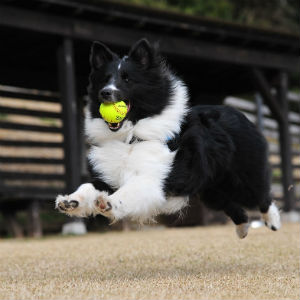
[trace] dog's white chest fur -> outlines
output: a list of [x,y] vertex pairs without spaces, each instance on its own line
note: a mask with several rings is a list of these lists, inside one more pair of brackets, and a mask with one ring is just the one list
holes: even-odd
[[115,140],[111,141],[107,141],[100,146],[93,146],[90,151],[88,157],[99,177],[111,186],[117,189],[124,185],[128,181],[137,177],[142,177],[146,180],[152,180],[148,183],[150,189],[152,184],[158,185],[156,184],[162,185],[170,170],[175,154],[174,152],[170,152],[167,146],[158,141],[146,141],[130,144]]
[[99,178],[117,190],[113,194],[109,196],[109,201],[112,205],[113,209],[113,215],[115,219],[120,219],[126,216],[143,220],[148,219],[160,213],[173,213],[179,210],[187,204],[188,198],[184,197],[166,197],[164,189],[164,182],[171,169],[176,152],[171,152],[167,146],[159,141],[144,141],[131,144],[114,140],[105,142],[100,146],[92,146],[88,155],[88,157],[93,166],[94,171],[98,173]]

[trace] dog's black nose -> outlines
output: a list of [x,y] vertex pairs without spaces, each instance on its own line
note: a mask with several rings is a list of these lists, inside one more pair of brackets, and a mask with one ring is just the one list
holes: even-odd
[[113,93],[112,89],[108,88],[103,88],[100,92],[101,97],[105,100],[109,100],[111,97]]

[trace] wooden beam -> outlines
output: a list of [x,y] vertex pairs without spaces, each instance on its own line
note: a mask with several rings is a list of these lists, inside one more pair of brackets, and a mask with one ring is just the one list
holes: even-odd
[[[17,199],[25,202],[23,203],[28,203],[28,200],[38,199],[39,200],[51,200],[51,206],[54,198],[60,193],[64,193],[63,186],[55,187],[42,187],[37,185],[35,186],[27,186],[26,184],[23,186],[1,186],[1,200],[9,200],[9,203],[12,203],[12,199]],[[6,201],[2,201],[0,204],[6,205]],[[53,184],[49,181],[49,185]],[[27,207],[27,204],[22,205]],[[2,210],[2,205],[0,207]],[[17,207],[20,209],[20,206]]]
[[[13,65],[6,66],[2,63],[1,64],[0,81],[1,85],[6,85],[11,86],[32,88],[33,89],[46,90],[57,91],[58,89],[57,74],[56,70],[47,68],[48,69],[33,70],[30,66],[26,69],[22,68],[22,69],[19,68],[17,63]],[[42,101],[53,102],[59,102],[58,96],[50,97],[40,97],[40,95],[29,95],[25,93],[14,93],[2,91],[0,89],[0,96],[9,97],[15,97],[23,99]],[[27,56],[27,59],[31,59],[32,56]],[[43,56],[36,59],[43,59]]]
[[[25,100],[33,100],[47,102],[59,102],[59,99],[57,93],[51,92],[50,91],[46,92],[50,95],[45,95],[45,93],[31,93],[31,90],[29,89],[14,87],[0,85],[0,96],[3,97],[15,98]],[[26,76],[31,78],[34,77],[31,73],[26,72],[26,73],[21,74],[21,76]],[[8,70],[6,69],[1,69],[3,70],[3,74],[5,74],[1,79],[0,77],[1,83],[8,72]],[[16,74],[16,72],[20,72],[20,70],[11,70],[12,68],[9,69]],[[41,76],[41,74],[38,75]]]
[[153,41],[157,40],[161,40],[161,48],[164,53],[197,59],[206,59],[225,62],[242,65],[247,65],[263,67],[295,70],[299,70],[299,57],[295,55],[282,54],[278,54],[268,51],[261,51],[230,46],[219,43],[207,42],[196,39],[186,38],[171,36],[165,33],[157,32],[157,33],[128,28],[124,28],[101,23],[94,23],[80,20],[73,18],[60,17],[47,14],[34,12],[27,10],[8,7],[4,5],[0,5],[0,24],[7,26],[24,30],[24,29],[51,34],[90,41],[95,40],[101,40],[102,42],[123,47],[128,47],[139,38],[146,37]]
[[55,173],[43,173],[23,172],[16,172],[0,171],[0,176],[6,180],[64,180],[65,178],[66,177],[71,177],[71,175],[65,176],[66,175]]
[[284,199],[284,210],[288,211],[292,210],[295,206],[295,198],[293,184],[293,169],[292,164],[291,143],[291,139],[289,129],[288,112],[289,112],[287,95],[288,89],[288,75],[284,72],[279,72],[278,96],[277,94],[283,116],[282,122],[279,122],[280,146],[281,163],[282,173],[282,180]]
[[275,97],[271,94],[271,88],[268,83],[262,71],[256,68],[253,68],[252,71],[254,82],[257,88],[263,97],[265,102],[269,107],[272,113],[278,122],[282,122],[284,118],[284,116],[281,110],[281,108]]
[[[63,147],[63,143],[61,142],[56,142],[30,141],[9,140],[0,140],[0,146],[7,146],[22,147],[41,148],[39,147],[54,148],[61,148]],[[0,162],[2,160],[3,156],[1,156],[0,158]]]
[[49,165],[58,164],[63,164],[64,161],[62,159],[48,158],[27,157],[17,157],[1,156],[0,159],[0,163],[9,163],[16,164],[20,163],[25,164],[51,164]]
[[154,9],[149,7],[143,6],[136,7],[127,3],[124,4],[120,2],[112,4],[110,1],[101,1],[101,5],[89,4],[72,0],[67,1],[57,0],[43,0],[50,1],[52,8],[61,8],[83,12],[88,17],[89,13],[100,15],[110,19],[126,22],[135,23],[135,26],[139,28],[147,24],[159,28],[163,31],[174,32],[180,32],[183,34],[190,34],[199,36],[203,34],[210,35],[219,40],[223,40],[228,38],[238,40],[242,43],[249,42],[270,44],[271,46],[277,45],[299,48],[298,37],[296,34],[286,34],[272,31],[272,33],[261,29],[237,24],[238,23],[228,23],[220,21],[204,19],[194,16],[180,13],[176,13],[165,10]]
[[73,192],[79,186],[80,182],[81,170],[79,156],[79,142],[78,134],[79,132],[77,118],[78,111],[77,107],[76,90],[74,63],[73,44],[72,40],[68,38],[64,38],[58,49],[58,60],[59,82],[62,105],[63,124],[64,142],[64,153],[66,181],[66,192]]
[[40,202],[37,200],[32,200],[29,205],[28,210],[28,235],[31,237],[38,238],[42,237],[43,234],[42,229],[42,225],[40,217]]
[[59,127],[48,126],[38,125],[31,125],[14,123],[6,122],[0,122],[0,128],[3,129],[9,129],[27,131],[48,132],[49,133],[61,133],[62,131],[63,130]]
[[15,108],[6,106],[2,106],[0,103],[0,110],[2,114],[12,114],[19,115],[32,116],[42,118],[54,118],[56,119],[61,118],[61,114],[56,112],[47,111],[37,110],[26,109],[20,108]]

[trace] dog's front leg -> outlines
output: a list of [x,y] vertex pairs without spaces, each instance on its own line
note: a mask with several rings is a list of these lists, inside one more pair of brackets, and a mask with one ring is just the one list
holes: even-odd
[[111,195],[100,195],[96,201],[96,205],[99,213],[106,216],[110,212],[110,217],[116,220],[126,217],[130,217],[134,219],[144,220],[149,219],[159,213],[161,208],[166,202],[163,190],[159,181],[156,182],[153,178],[149,178],[146,176],[137,176],[132,178],[121,187],[117,191]]
[[[104,191],[100,191],[96,189],[92,183],[86,183],[81,185],[75,192],[69,195],[61,195],[57,196],[56,201],[56,208],[62,212],[67,214],[71,216],[83,217],[87,217],[87,216],[99,214],[99,209],[95,205],[95,203],[98,199],[107,197],[109,192]],[[110,217],[110,214],[107,210],[106,216]],[[102,213],[105,214],[105,209]]]

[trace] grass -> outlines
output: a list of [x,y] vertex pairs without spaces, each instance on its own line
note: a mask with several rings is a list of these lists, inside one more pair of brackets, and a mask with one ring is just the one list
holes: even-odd
[[91,234],[79,237],[52,237],[39,240],[13,240],[9,239],[0,241],[0,299],[7,299],[299,299],[299,224],[285,224],[279,232],[273,232],[266,228],[251,229],[247,238],[241,241],[235,236],[234,225],[130,232],[110,232],[103,234]]

